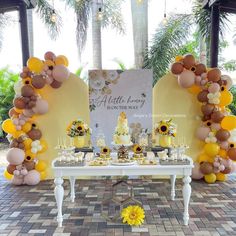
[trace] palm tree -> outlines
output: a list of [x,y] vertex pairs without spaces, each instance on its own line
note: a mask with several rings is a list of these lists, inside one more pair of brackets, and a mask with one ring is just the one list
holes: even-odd
[[[102,68],[101,47],[101,27],[110,27],[117,30],[118,33],[125,33],[124,22],[121,13],[121,5],[124,0],[104,0],[103,4],[101,4],[101,0],[64,0],[65,4],[73,9],[76,15],[77,23],[76,31],[76,35],[78,51],[79,58],[81,58],[81,54],[84,48],[87,38],[87,33],[89,22],[90,17],[92,17],[93,41],[93,64],[94,68]],[[59,22],[53,22],[49,20],[52,13],[52,6],[45,0],[38,0],[37,7],[41,17],[46,24],[49,30],[50,35],[55,37],[59,34],[61,23],[61,19],[59,19]],[[101,19],[96,18],[99,11],[101,11]]]
[[[209,50],[206,50],[207,58],[209,58],[210,30],[211,23],[210,16],[210,11],[203,9],[200,0],[195,0],[193,8],[193,14],[187,15],[177,15],[177,14],[170,16],[166,25],[160,24],[155,33],[153,39],[152,44],[145,56],[144,68],[153,68],[154,76],[153,87],[158,80],[169,70],[169,66],[173,59],[178,53],[185,45],[188,41],[193,31],[193,27],[198,27],[198,39],[199,41],[204,39],[206,46],[202,44],[202,48],[206,48]],[[221,11],[220,16],[220,39],[222,41],[225,30],[227,26],[229,14]]]
[[137,68],[141,68],[143,65],[145,51],[148,46],[148,0],[144,0],[140,2],[136,0],[131,0],[132,23],[133,33],[134,50],[135,66]]

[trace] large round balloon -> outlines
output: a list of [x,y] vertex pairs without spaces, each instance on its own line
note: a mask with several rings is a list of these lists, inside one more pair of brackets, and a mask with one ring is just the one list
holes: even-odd
[[215,143],[207,143],[206,145],[205,143],[204,149],[205,153],[210,157],[213,157],[217,155],[220,149],[219,145]]
[[44,171],[47,167],[46,161],[45,163],[43,160],[39,160],[37,164],[35,165],[35,169],[40,172]]
[[211,115],[211,118],[213,122],[218,123],[219,123],[223,120],[224,116],[225,115],[221,112],[219,111],[215,111],[217,112],[213,112]]
[[27,65],[30,70],[31,71],[37,73],[38,73],[42,72],[44,64],[43,63],[41,60],[35,57],[32,57],[28,59],[27,64]]
[[59,82],[62,82],[69,78],[70,73],[68,69],[63,65],[58,65],[54,66],[52,73],[53,78]]
[[224,129],[221,129],[216,132],[216,137],[218,141],[222,142],[228,140],[230,136],[230,132],[229,131]]
[[197,96],[198,101],[203,103],[204,102],[208,102],[208,96],[207,98],[208,92],[207,90],[204,90],[200,92]]
[[2,125],[2,129],[4,132],[12,134],[16,132],[16,130],[15,126],[12,121],[11,119],[6,119],[8,120],[3,121]]
[[232,130],[236,128],[236,116],[226,116],[222,119],[221,124],[222,128],[228,130]]
[[50,82],[50,85],[51,87],[56,89],[61,87],[62,83],[63,82],[58,82],[58,81],[54,79],[52,82],[51,84]]
[[213,173],[207,175],[205,175],[204,178],[205,181],[210,184],[213,183],[215,183],[216,179],[216,175]]
[[230,148],[227,153],[229,158],[234,161],[236,161],[236,148]]
[[184,56],[183,61],[184,67],[187,69],[191,69],[191,67],[195,66],[195,59],[193,55],[189,54],[188,54]]
[[182,73],[184,69],[184,68],[183,64],[179,62],[176,62],[172,64],[171,68],[171,72],[176,75],[178,75]]
[[30,171],[29,171],[27,175],[26,175],[24,179],[24,183],[28,185],[37,185],[40,181],[40,173],[36,170],[32,170]]
[[41,75],[36,75],[34,76],[33,76],[32,80],[32,84],[34,88],[38,89],[42,89],[45,85],[46,83],[46,79]]
[[21,92],[22,96],[26,97],[30,97],[35,95],[34,89],[29,85],[25,85],[21,88]]
[[194,168],[192,170],[192,177],[191,175],[192,179],[197,179],[195,180],[202,179],[204,175],[202,173],[200,170],[200,164],[196,162],[194,164]]
[[199,155],[197,159],[197,162],[201,164],[201,163],[206,162],[208,162],[213,163],[214,161],[215,160],[211,157],[210,157],[204,153],[203,153]]
[[18,98],[14,98],[13,103],[14,106],[18,109],[24,109],[26,105],[26,104],[23,97],[16,97]]
[[195,74],[199,76],[206,72],[206,66],[204,64],[200,63],[195,66],[196,67]]
[[202,126],[198,128],[196,133],[196,137],[201,140],[204,141],[208,136],[210,132],[211,131],[209,127]]
[[29,137],[31,139],[34,141],[34,140],[38,140],[41,139],[42,135],[42,132],[38,129],[34,129],[30,130],[27,134]]
[[3,175],[7,180],[11,180],[13,177],[13,175],[8,172],[7,169],[6,169],[3,174]]
[[203,175],[205,175],[213,173],[214,169],[213,164],[208,162],[204,162],[200,164],[200,170]]
[[56,57],[55,60],[54,59],[56,65],[63,65],[67,67],[69,64],[68,60],[64,55],[60,55]]
[[43,114],[47,113],[49,108],[48,106],[48,102],[47,101],[42,99],[38,99],[36,102],[36,104],[34,108],[32,109],[35,113],[43,115],[41,114]]
[[8,162],[12,165],[19,165],[23,162],[25,157],[25,153],[22,149],[16,148],[12,148],[7,152],[7,156],[6,157]]
[[192,71],[186,70],[182,72],[178,77],[178,82],[181,87],[186,88],[190,88],[193,84],[194,86],[195,79],[195,75]]
[[204,104],[206,105],[202,105],[201,108],[202,113],[206,116],[210,116],[211,114],[214,110],[214,105],[210,104]]
[[220,80],[221,76],[221,72],[218,68],[215,68],[211,69],[209,72],[208,70],[207,77],[210,82],[211,81],[216,82]]
[[222,92],[221,93],[219,106],[227,106],[231,104],[233,100],[233,96],[231,92],[226,90],[225,90]]
[[49,51],[44,54],[44,58],[45,60],[49,60],[54,61],[56,58],[56,56],[53,52]]

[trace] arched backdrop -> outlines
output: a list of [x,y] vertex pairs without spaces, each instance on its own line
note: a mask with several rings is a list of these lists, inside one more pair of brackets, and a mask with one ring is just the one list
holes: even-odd
[[[52,178],[53,176],[52,170],[50,164],[53,159],[58,155],[54,148],[57,144],[58,137],[68,138],[66,135],[66,128],[69,122],[78,118],[79,117],[89,124],[89,107],[88,88],[86,84],[74,74],[71,74],[69,79],[65,81],[59,89],[53,89],[48,86],[43,90],[42,97],[49,102],[49,111],[48,113],[37,118],[37,123],[43,134],[44,139],[48,142],[48,150],[39,156],[39,160],[44,160],[48,163],[47,178]],[[201,149],[201,143],[195,136],[196,129],[199,127],[200,121],[198,118],[200,113],[200,104],[196,102],[196,97],[179,87],[176,79],[172,74],[168,74],[157,82],[153,89],[153,124],[163,119],[173,118],[173,122],[177,124],[177,134],[176,141],[181,140],[185,137],[185,141],[191,148],[186,152],[195,160]]]
[[46,86],[41,94],[44,99],[48,102],[49,106],[49,110],[47,114],[43,115],[37,117],[37,124],[42,132],[43,136],[46,141],[48,145],[48,150],[42,154],[38,155],[38,159],[46,161],[48,165],[47,174],[47,178],[52,178],[53,176],[51,166],[51,162],[57,155],[57,151],[54,149],[58,141],[58,137],[65,138],[69,141],[68,137],[66,134],[66,128],[71,121],[75,120],[79,117],[83,119],[87,123],[89,123],[89,109],[88,88],[85,82],[72,73],[68,80],[64,81],[62,86],[58,89],[54,89],[49,86]]

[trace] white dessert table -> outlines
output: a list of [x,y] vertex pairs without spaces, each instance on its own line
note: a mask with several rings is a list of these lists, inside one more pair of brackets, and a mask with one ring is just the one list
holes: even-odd
[[111,165],[107,166],[81,166],[71,167],[55,166],[55,162],[60,159],[55,159],[52,163],[52,168],[54,172],[55,178],[54,182],[55,186],[54,192],[58,210],[57,218],[58,226],[62,227],[63,218],[62,211],[62,207],[64,195],[63,181],[63,177],[69,177],[71,190],[70,195],[72,203],[75,199],[75,183],[76,177],[85,176],[124,176],[157,175],[170,175],[171,185],[171,200],[175,200],[175,185],[176,175],[183,176],[183,185],[182,192],[183,196],[184,208],[183,219],[184,225],[188,225],[189,220],[189,216],[188,209],[191,193],[191,177],[193,165],[192,159],[186,156],[185,156],[191,163],[187,165],[159,165],[161,164],[153,165],[142,165],[120,166],[115,166]]

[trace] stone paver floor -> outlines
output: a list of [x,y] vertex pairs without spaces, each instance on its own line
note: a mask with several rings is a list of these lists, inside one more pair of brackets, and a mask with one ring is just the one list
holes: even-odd
[[[53,193],[54,185],[52,180],[42,182],[37,186],[13,186],[0,176],[0,235],[55,235],[108,236],[148,236],[161,235],[179,236],[190,235],[203,236],[236,235],[236,178],[232,177],[226,182],[209,185],[202,182],[192,182],[192,195],[189,212],[191,217],[189,226],[183,226],[182,215],[183,210],[182,195],[182,184],[180,179],[177,180],[176,189],[176,201],[170,201],[170,188],[168,180],[134,180],[129,182],[133,184],[135,192],[135,197],[142,202],[146,215],[145,223],[140,227],[132,227],[118,223],[107,222],[101,215],[101,202],[111,194],[110,189],[111,185],[116,180],[85,180],[77,181],[76,186],[76,198],[75,203],[70,203],[69,190],[69,183],[66,179],[64,183],[65,189],[65,198],[63,207],[64,219],[63,228],[57,228],[56,217],[56,206]],[[106,210],[111,213],[117,209],[111,203]]]

